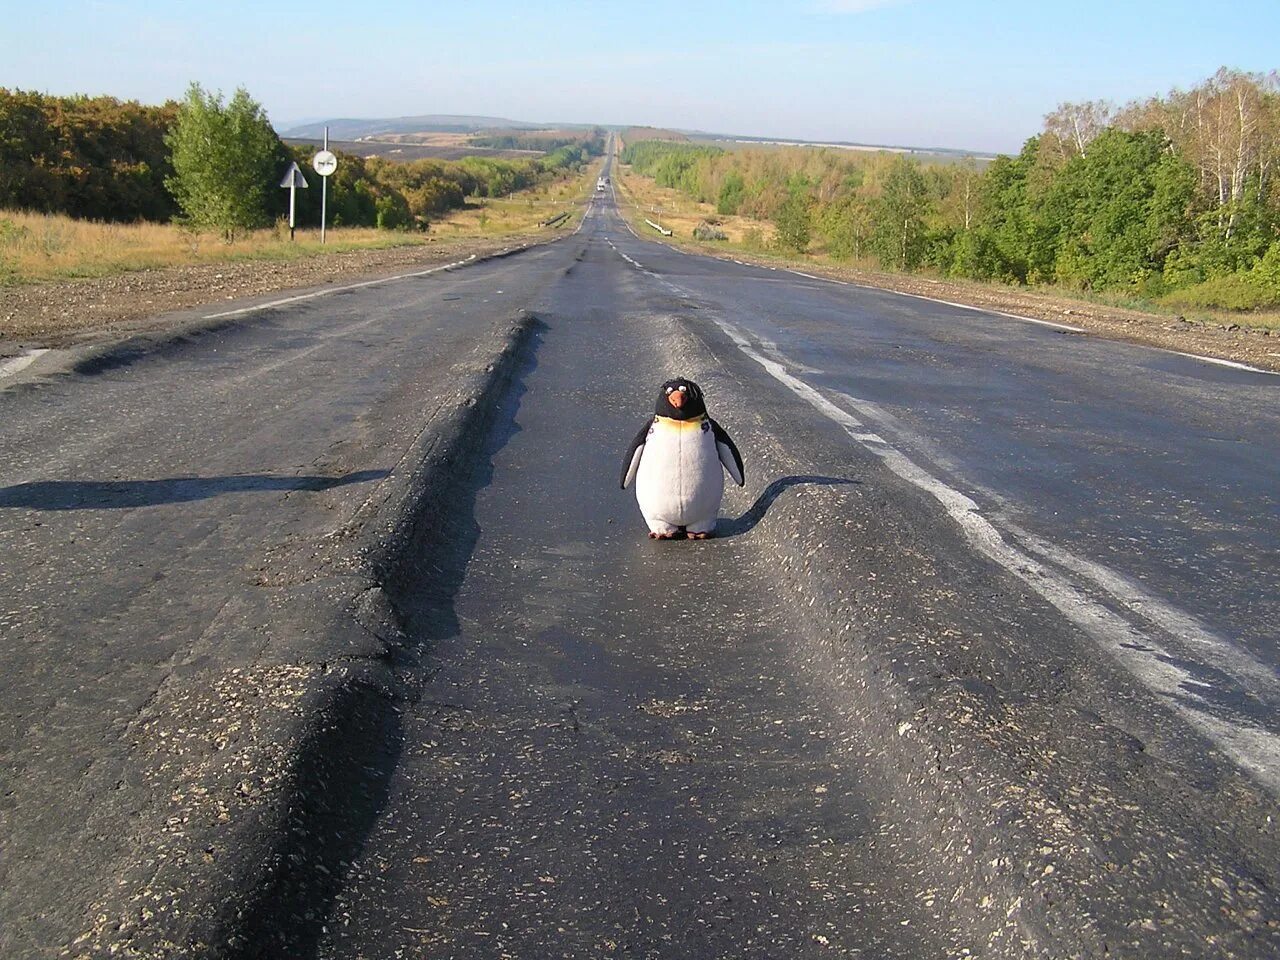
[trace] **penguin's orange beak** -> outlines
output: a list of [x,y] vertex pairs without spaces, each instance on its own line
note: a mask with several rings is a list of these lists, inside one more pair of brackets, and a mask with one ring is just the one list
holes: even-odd
[[685,399],[685,395],[683,391],[679,390],[674,390],[669,396],[669,402],[674,408],[679,409],[682,407]]

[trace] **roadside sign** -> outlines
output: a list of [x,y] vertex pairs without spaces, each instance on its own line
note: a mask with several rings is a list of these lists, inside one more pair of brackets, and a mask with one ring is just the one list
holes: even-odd
[[309,188],[309,186],[296,161],[291,163],[289,167],[281,181],[280,187],[290,189],[289,220],[290,234],[291,240],[294,239],[296,200],[296,188]]
[[312,160],[312,164],[317,173],[323,177],[327,177],[335,171],[337,166],[337,158],[334,153],[326,149],[316,153]]
[[313,166],[322,177],[321,184],[322,189],[321,200],[321,223],[320,240],[324,245],[326,237],[327,205],[327,189],[328,177],[337,169],[337,156],[329,150],[329,129],[327,124],[324,129],[323,148],[315,154],[312,160]]
[[280,183],[281,188],[308,188],[308,184],[297,163],[292,161]]

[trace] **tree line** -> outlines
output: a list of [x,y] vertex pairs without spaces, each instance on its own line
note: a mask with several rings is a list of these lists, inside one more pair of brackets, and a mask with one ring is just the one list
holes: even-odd
[[600,152],[603,152],[605,133],[602,128],[594,128],[590,133],[585,134],[568,131],[532,131],[521,133],[484,133],[470,137],[468,142],[471,146],[497,149],[551,152],[563,147],[577,145],[586,140],[599,142]]
[[774,244],[782,250],[823,252],[839,260],[872,260],[895,270],[929,269],[950,276],[1028,284],[1059,284],[1083,290],[1121,290],[1175,304],[1245,309],[1280,303],[1280,193],[1272,186],[1280,151],[1280,78],[1224,69],[1194,88],[1117,107],[1104,101],[1060,105],[1016,156],[1000,156],[981,169],[973,160],[956,163],[925,162],[904,154],[853,154],[840,150],[801,148],[731,151],[666,141],[629,142],[623,159],[660,183],[715,206],[721,214],[740,214],[774,223]]
[[[314,188],[320,179],[308,166],[316,148],[286,145],[278,138],[261,106],[242,88],[229,99],[192,84],[183,99],[154,107],[105,96],[57,96],[0,88],[0,209],[19,209],[115,222],[175,220],[219,230],[230,240],[240,231],[264,225],[287,212],[287,192],[277,187],[290,161],[297,161]],[[426,159],[404,162],[342,154],[329,185],[329,212],[333,225],[425,228],[431,220],[464,205],[468,197],[500,197],[579,168],[604,150],[604,134],[596,129],[575,140],[556,139],[543,157],[509,160],[475,156],[452,161]],[[319,190],[298,192],[298,215],[305,223],[319,217]]]

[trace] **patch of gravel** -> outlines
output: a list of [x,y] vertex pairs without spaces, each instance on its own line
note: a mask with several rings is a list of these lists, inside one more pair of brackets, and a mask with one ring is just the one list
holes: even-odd
[[167,313],[286,290],[446,263],[472,256],[481,256],[549,239],[544,235],[513,235],[497,239],[444,241],[389,249],[345,251],[290,261],[243,261],[194,265],[132,272],[107,277],[0,288],[0,358],[34,347],[63,347],[120,338],[162,327],[168,322]]

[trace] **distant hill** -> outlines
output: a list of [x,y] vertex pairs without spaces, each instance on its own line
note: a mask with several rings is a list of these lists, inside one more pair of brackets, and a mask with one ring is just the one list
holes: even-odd
[[424,115],[407,117],[358,119],[352,118],[339,118],[305,124],[280,132],[281,137],[296,138],[317,138],[323,136],[324,127],[328,125],[331,138],[349,140],[382,134],[428,132],[471,133],[492,128],[519,129],[537,129],[539,125],[499,118],[463,115]]
[[[625,142],[636,142],[642,140],[686,141],[690,139],[690,134],[686,131],[678,131],[662,128],[644,126],[627,128],[622,135]],[[710,136],[703,134],[692,134],[696,136]]]
[[464,115],[423,115],[406,117],[361,119],[343,118],[312,122],[279,131],[280,136],[286,138],[314,139],[322,137],[327,123],[332,139],[352,140],[383,135],[432,132],[447,133],[474,133],[487,130],[591,129],[591,124],[544,124],[491,117]]
[[710,133],[699,131],[683,131],[689,139],[700,142],[708,142],[722,146],[782,147],[793,146],[823,147],[849,150],[930,155],[935,157],[959,159],[971,157],[981,160],[994,159],[995,154],[984,151],[974,151],[952,148],[859,143],[855,141],[829,141],[797,140],[771,137]]
[[419,133],[443,133],[466,134],[497,131],[589,130],[596,126],[626,130],[626,140],[653,139],[684,140],[715,143],[730,148],[748,146],[814,146],[853,150],[888,151],[958,158],[969,156],[985,159],[992,155],[986,152],[943,148],[869,144],[846,141],[812,141],[748,135],[713,133],[697,130],[664,129],[648,127],[620,127],[606,124],[538,123],[483,116],[437,114],[388,118],[340,118],[303,123],[278,132],[283,139],[321,139],[327,123],[331,139],[349,141]]

